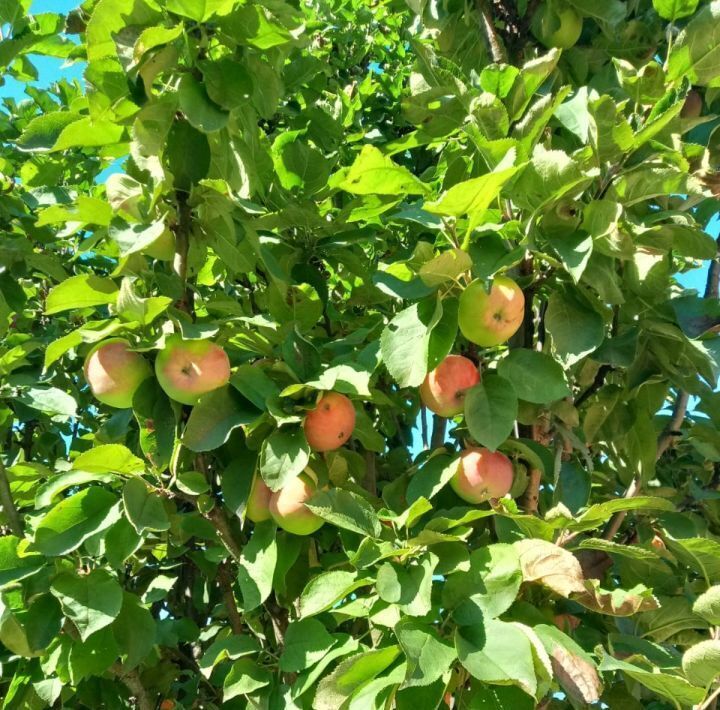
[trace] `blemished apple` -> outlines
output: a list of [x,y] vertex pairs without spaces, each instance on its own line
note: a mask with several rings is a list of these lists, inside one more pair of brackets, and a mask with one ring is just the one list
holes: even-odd
[[569,49],[577,43],[582,31],[583,21],[581,16],[571,7],[560,2],[546,2],[538,10],[533,17],[531,25],[532,32],[541,43],[549,48]]
[[156,376],[161,387],[172,400],[189,405],[194,405],[203,394],[222,387],[230,380],[230,365],[228,357],[223,348],[207,340],[183,340],[178,334],[167,338],[164,349],[159,352],[155,364]]
[[461,454],[457,469],[450,481],[451,486],[457,495],[468,503],[477,504],[484,502],[492,498],[500,498],[504,496],[511,490],[513,482],[513,465],[509,458],[499,452],[492,452],[483,447],[465,449]]
[[288,532],[298,535],[309,535],[315,532],[324,524],[324,520],[312,512],[305,504],[315,493],[317,489],[316,481],[308,472],[304,472],[290,481],[278,491],[271,494],[269,506],[270,513],[277,525]]
[[152,375],[152,370],[142,355],[131,350],[129,342],[121,338],[112,338],[101,342],[92,348],[84,361],[84,375],[94,397],[104,404],[118,408],[131,408],[134,394],[142,382]]
[[256,475],[253,481],[247,503],[245,514],[246,518],[256,523],[262,522],[271,518],[269,506],[272,492],[259,475]]
[[523,321],[525,301],[523,291],[510,277],[500,276],[494,279],[489,293],[481,280],[475,280],[464,290],[459,299],[458,321],[461,332],[469,341],[484,347],[496,346],[505,342],[518,330]]
[[463,412],[465,392],[470,388],[479,383],[481,378],[477,367],[472,361],[465,357],[458,355],[448,355],[436,368],[428,373],[420,388],[420,394],[423,404],[434,413],[443,417],[452,417]]
[[304,423],[304,430],[308,443],[314,451],[322,452],[334,450],[345,444],[350,438],[354,430],[356,416],[354,408],[349,398],[337,392],[327,392],[321,398],[314,409],[307,414]]

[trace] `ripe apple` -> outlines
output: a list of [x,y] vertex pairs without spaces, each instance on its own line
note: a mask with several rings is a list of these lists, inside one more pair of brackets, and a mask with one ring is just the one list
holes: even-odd
[[511,489],[513,481],[513,468],[511,460],[500,452],[492,452],[482,446],[477,448],[469,448],[462,452],[457,470],[450,480],[450,485],[459,497],[469,503],[478,504],[493,498],[499,498],[507,494]]
[[506,342],[519,328],[523,321],[525,300],[523,292],[513,280],[504,276],[494,278],[489,294],[481,280],[475,280],[465,289],[460,297],[458,319],[460,330],[468,340],[484,347],[490,347]]
[[436,414],[445,417],[452,417],[463,412],[465,391],[480,382],[480,374],[475,364],[467,358],[457,355],[448,355],[435,369],[428,373],[420,388],[420,396],[426,407]]
[[246,518],[256,523],[262,522],[271,518],[269,507],[272,491],[264,482],[260,476],[256,475],[253,481],[247,503],[245,514]]
[[312,512],[305,504],[316,492],[317,482],[308,470],[307,470],[289,482],[281,489],[273,493],[270,498],[269,508],[271,516],[279,526],[288,532],[298,535],[309,535],[316,531],[324,524],[324,520]]
[[536,38],[544,45],[549,48],[569,49],[576,44],[582,31],[583,21],[581,16],[571,7],[559,2],[546,2],[538,10],[533,17],[531,28]]
[[184,404],[192,405],[196,404],[201,395],[223,386],[228,382],[230,375],[230,364],[226,353],[221,347],[207,340],[183,340],[178,334],[167,338],[164,349],[158,354],[155,365],[156,376],[161,387],[171,399]]
[[354,429],[356,415],[351,401],[344,395],[334,392],[328,392],[323,395],[314,409],[307,414],[304,423],[304,429],[307,441],[313,450],[321,452],[334,450],[340,447],[348,441]]
[[104,404],[119,408],[128,408],[132,406],[133,395],[141,383],[152,374],[151,368],[145,359],[139,353],[131,351],[129,342],[121,338],[110,338],[94,346],[86,357],[84,364],[84,375],[94,397]]

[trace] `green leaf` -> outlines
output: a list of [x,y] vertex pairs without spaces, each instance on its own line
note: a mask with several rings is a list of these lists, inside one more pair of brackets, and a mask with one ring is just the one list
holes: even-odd
[[123,663],[124,667],[128,669],[136,668],[151,652],[156,642],[156,622],[151,613],[134,594],[124,592],[122,606],[119,614],[113,625],[113,632],[121,654],[124,658]]
[[321,573],[308,582],[301,595],[299,603],[299,611],[300,617],[310,617],[328,609],[360,587],[368,585],[370,580],[363,578],[358,578],[358,573],[338,570]]
[[283,649],[279,664],[280,669],[286,672],[299,672],[309,668],[322,659],[337,642],[335,638],[330,635],[323,624],[312,618],[306,618],[290,623],[286,631]]
[[79,684],[82,679],[97,675],[102,675],[118,657],[119,649],[110,628],[105,628],[92,635],[81,643],[73,642],[68,657],[68,665],[73,685]]
[[71,395],[58,388],[52,387],[27,387],[17,397],[18,401],[49,416],[55,421],[65,421],[76,416],[77,408],[77,402]]
[[458,628],[455,637],[455,644],[460,662],[472,677],[484,683],[505,685],[514,684],[530,695],[535,696],[538,686],[532,645],[527,635],[523,631],[520,624],[504,622],[496,619],[487,619],[484,623]]
[[398,165],[374,146],[364,145],[361,151],[350,168],[338,174],[341,179],[334,182],[334,186],[353,194],[364,195],[370,194],[391,195],[422,195],[428,193],[429,188],[405,168]]
[[668,61],[667,79],[673,82],[685,77],[694,85],[713,87],[720,87],[720,76],[717,71],[718,62],[720,62],[720,3],[712,2],[705,5],[690,21],[680,34],[672,48]]
[[438,286],[450,281],[456,281],[462,273],[469,271],[472,267],[472,260],[467,252],[457,248],[452,248],[442,252],[422,265],[419,270],[418,274],[424,283],[429,286]]
[[40,570],[45,564],[44,558],[40,555],[26,552],[27,542],[13,535],[5,535],[0,538],[0,588],[31,576]]
[[664,19],[673,22],[677,20],[693,14],[697,8],[698,0],[653,0],[653,6],[656,12]]
[[56,577],[51,586],[50,591],[60,602],[63,612],[75,625],[83,641],[97,631],[111,624],[119,616],[123,601],[123,590],[113,576],[103,570],[97,569],[83,576],[68,572],[63,573]]
[[646,496],[635,496],[637,497],[615,499],[592,505],[578,518],[579,529],[588,530],[603,524],[614,514],[621,511],[640,510],[671,511],[675,510],[675,506],[668,500],[656,497]]
[[460,625],[471,625],[482,622],[483,618],[496,618],[509,609],[516,600],[523,579],[518,552],[510,544],[496,543],[472,552],[470,556],[470,569],[466,572],[460,572],[449,576],[443,590],[443,605],[453,610],[453,617]]
[[260,411],[266,410],[268,400],[278,396],[280,389],[270,377],[260,368],[252,365],[240,365],[231,376],[230,383],[235,388]]
[[440,321],[443,311],[440,300],[432,299],[415,304],[397,314],[383,331],[380,340],[381,353],[383,362],[400,387],[418,387],[423,381],[428,371],[428,354],[432,330]]
[[466,391],[464,407],[466,424],[471,435],[479,444],[494,451],[507,439],[511,432],[517,416],[518,406],[517,398],[510,383],[502,377],[492,374],[485,374],[479,384]]
[[122,141],[125,129],[115,121],[100,119],[94,119],[90,117],[85,117],[66,126],[61,132],[51,150],[53,152],[66,150],[75,147],[85,148],[110,145],[118,143]]
[[552,336],[554,349],[563,363],[568,366],[577,362],[600,345],[605,336],[603,319],[598,313],[587,306],[570,290],[553,292],[548,300],[545,322],[547,330]]
[[182,440],[184,445],[191,450],[197,452],[211,451],[220,447],[227,441],[233,430],[242,425],[252,423],[261,413],[233,388],[226,386],[204,394],[193,408],[184,431]]
[[118,294],[118,288],[111,279],[90,274],[81,274],[67,279],[53,288],[47,295],[45,306],[45,315],[51,315],[69,310],[88,308],[114,303]]
[[160,531],[169,530],[170,522],[162,500],[158,494],[151,493],[143,479],[138,477],[128,480],[123,489],[123,499],[124,507],[127,517],[139,535],[149,531]]
[[266,521],[255,525],[252,536],[248,544],[244,546],[241,557],[238,563],[238,580],[243,600],[243,607],[246,612],[256,608],[266,600],[272,590],[272,581],[277,561],[278,554],[276,536],[276,527],[273,521]]
[[298,188],[308,195],[312,194],[323,188],[326,184],[330,173],[331,165],[319,150],[309,145],[302,138],[306,131],[287,131],[278,135],[272,147],[273,162],[282,187],[288,190]]
[[709,588],[696,599],[692,608],[694,613],[700,616],[711,624],[716,625],[720,624],[720,585],[716,585]]
[[626,13],[626,5],[620,0],[606,0],[605,2],[599,3],[594,0],[567,0],[567,2],[577,10],[583,17],[590,17],[600,22],[606,23],[610,25],[616,25],[624,21]]
[[178,92],[179,105],[181,109],[191,126],[205,133],[209,133],[220,130],[226,126],[229,114],[221,109],[210,100],[202,84],[190,74],[185,74],[180,82]]
[[376,513],[372,507],[365,499],[350,491],[339,488],[333,488],[329,490],[319,490],[305,504],[310,510],[320,517],[338,527],[356,532],[362,535],[376,538],[380,537],[382,528]]
[[273,677],[269,670],[260,666],[252,660],[245,658],[241,658],[233,663],[223,683],[223,702],[225,703],[233,698],[251,693],[264,687],[271,683]]
[[211,157],[209,141],[206,135],[192,126],[186,121],[175,121],[172,125],[168,134],[165,155],[169,169],[174,177],[174,184],[177,189],[188,192],[193,185],[207,176],[210,166]]
[[438,557],[432,553],[428,553],[418,560],[418,564],[405,566],[396,563],[386,562],[381,565],[378,571],[376,585],[378,594],[381,599],[391,604],[397,604],[402,612],[410,616],[426,616],[432,607],[431,597],[433,572],[438,563]]
[[653,692],[669,699],[678,706],[692,706],[701,702],[705,696],[705,690],[691,685],[688,681],[681,677],[665,673],[658,673],[615,658],[604,653],[601,662],[597,668],[602,672],[621,671]]
[[459,460],[457,456],[451,456],[444,454],[440,454],[429,459],[411,478],[406,493],[407,501],[410,505],[421,498],[429,500],[441,490],[450,480],[456,472]]
[[673,554],[703,577],[708,585],[720,581],[720,542],[707,538],[697,538],[675,539],[668,536],[665,543]]
[[271,490],[276,491],[283,487],[286,483],[300,474],[306,467],[309,461],[310,449],[302,429],[295,427],[286,427],[275,431],[264,441],[260,458],[260,472],[263,479]]
[[140,446],[147,459],[156,470],[163,470],[169,466],[175,444],[176,421],[171,402],[154,378],[148,378],[138,387],[133,398],[133,412],[139,428],[139,440]]
[[224,28],[241,43],[246,44],[265,50],[291,42],[293,38],[289,31],[284,26],[272,21],[267,9],[260,5],[252,5],[238,6],[231,15],[222,23]]
[[78,113],[67,111],[55,111],[35,117],[26,127],[17,142],[17,146],[21,150],[29,152],[38,151],[49,151],[55,144],[64,128],[82,118]]
[[720,674],[720,641],[712,639],[698,642],[686,650],[682,658],[682,668],[687,679],[694,685],[707,688]]
[[205,22],[210,19],[213,15],[226,15],[234,6],[236,0],[167,0],[165,7],[169,11],[197,22]]
[[72,466],[74,470],[96,473],[114,473],[131,475],[143,473],[145,469],[145,464],[142,459],[136,456],[125,446],[118,444],[102,444],[80,454],[73,462]]
[[335,710],[343,705],[346,699],[388,667],[399,656],[400,650],[397,645],[381,648],[363,652],[341,662],[332,673],[324,677],[318,685],[313,704],[313,710]]
[[35,507],[39,509],[51,506],[54,499],[61,493],[69,488],[92,482],[112,483],[116,478],[115,474],[109,473],[98,473],[83,471],[70,471],[60,473],[54,476],[44,483],[39,486],[35,495]]
[[255,654],[260,650],[260,646],[257,640],[251,636],[239,636],[234,635],[214,640],[206,650],[203,655],[198,664],[200,671],[204,677],[208,678],[217,664],[227,659],[234,660],[243,656]]
[[439,637],[436,630],[432,627],[421,622],[405,619],[395,626],[394,630],[407,661],[407,673],[404,686],[427,686],[444,676],[450,669],[457,657],[454,646]]
[[563,368],[549,356],[536,351],[525,349],[513,349],[498,365],[498,373],[501,377],[510,382],[519,399],[540,404],[555,401],[571,394],[565,378]]
[[119,512],[115,505],[117,501],[115,495],[99,487],[91,486],[60,502],[43,517],[36,528],[33,548],[48,556],[57,556],[64,555],[76,549],[90,536],[107,528],[119,519]]
[[210,99],[223,108],[231,110],[247,103],[252,92],[252,81],[247,68],[243,63],[235,61],[229,57],[224,57],[220,59],[215,59],[202,65],[203,83]]

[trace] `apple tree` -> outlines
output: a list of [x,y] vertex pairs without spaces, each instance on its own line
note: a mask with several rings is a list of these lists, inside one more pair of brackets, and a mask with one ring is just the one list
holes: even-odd
[[[717,241],[708,232],[720,207],[720,0],[316,0],[87,0],[68,14],[31,14],[29,0],[0,1],[0,63],[5,76],[25,84],[25,99],[3,98],[0,115],[0,693],[3,708],[246,708],[289,709],[582,708],[714,708],[720,689],[720,359]],[[84,80],[37,87],[35,62],[44,55],[83,64]]]

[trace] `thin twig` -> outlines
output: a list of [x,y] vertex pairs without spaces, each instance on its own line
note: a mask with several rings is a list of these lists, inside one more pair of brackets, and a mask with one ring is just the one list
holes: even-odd
[[716,705],[716,701],[720,695],[720,685],[713,692],[701,705],[697,706],[697,710],[709,710]]
[[12,497],[7,472],[3,463],[2,458],[0,458],[0,502],[7,518],[8,524],[13,533],[17,536],[22,538],[24,535],[22,520]]
[[218,583],[222,591],[223,601],[227,611],[230,624],[234,634],[239,635],[243,633],[243,626],[242,617],[238,609],[232,586],[232,573],[227,563],[223,563],[218,567],[217,577]]
[[425,405],[422,405],[420,410],[421,426],[421,433],[423,448],[426,451],[429,447],[429,438],[427,416],[427,409]]

